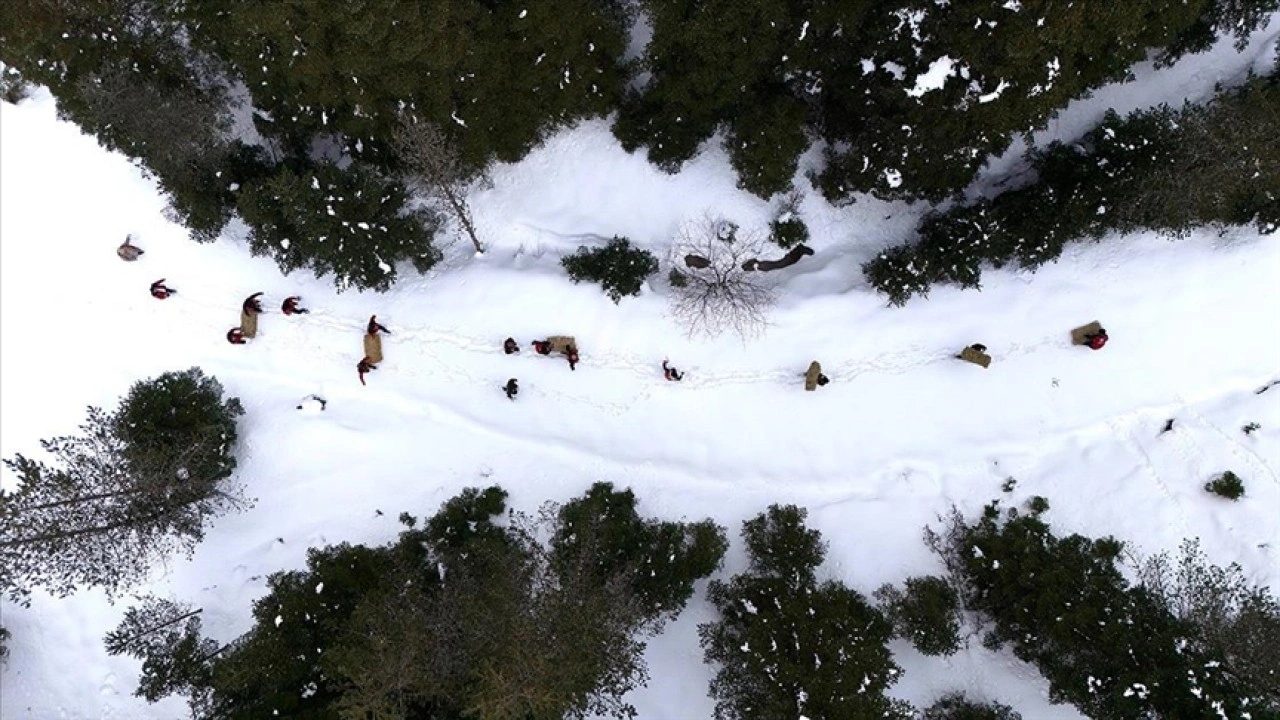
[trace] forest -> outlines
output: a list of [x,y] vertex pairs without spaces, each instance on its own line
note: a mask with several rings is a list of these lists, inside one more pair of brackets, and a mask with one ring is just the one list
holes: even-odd
[[[777,296],[752,278],[814,255],[800,197],[809,193],[834,207],[884,200],[921,210],[908,235],[850,265],[887,306],[924,302],[936,285],[981,290],[984,271],[1007,266],[1030,272],[1058,259],[1070,245],[1148,231],[1179,239],[1201,228],[1280,230],[1280,60],[1199,102],[1110,113],[1081,136],[1038,146],[1031,141],[1061,110],[1150,61],[1163,68],[1224,41],[1241,44],[1280,9],[1280,0],[700,0],[340,0],[10,0],[0,4],[0,96],[15,104],[39,85],[51,92],[59,114],[155,180],[170,219],[198,243],[214,243],[242,227],[249,251],[347,290],[383,292],[444,267],[450,237],[483,255],[490,246],[467,200],[498,165],[518,162],[560,132],[586,122],[604,123],[619,146],[663,173],[676,174],[710,147],[726,153],[740,189],[778,209],[766,235],[714,216],[687,222],[672,239],[672,265],[621,235],[557,259],[569,282],[597,283],[614,304],[641,293],[647,277],[663,272],[673,289],[674,315],[691,329],[731,327],[747,338]],[[973,647],[1006,652],[1040,673],[1050,699],[1098,720],[1280,719],[1280,600],[1235,564],[1215,565],[1193,536],[1172,554],[1054,526],[1047,497],[1013,501],[1014,477],[976,513],[954,506],[919,531],[937,572],[859,588],[839,578],[867,577],[835,556],[802,505],[765,500],[736,526],[654,510],[619,476],[594,477],[571,496],[522,513],[497,481],[475,482],[433,504],[388,508],[397,532],[384,543],[306,539],[305,563],[273,565],[247,626],[229,638],[207,629],[205,610],[186,597],[134,593],[167,557],[193,554],[215,522],[253,507],[237,469],[245,461],[246,405],[206,370],[194,367],[136,380],[114,407],[89,406],[77,431],[41,441],[42,452],[2,458],[17,486],[0,490],[0,598],[16,607],[93,590],[121,605],[120,624],[100,639],[107,653],[141,663],[135,695],[151,703],[181,697],[196,720],[248,720],[274,716],[323,720],[544,720],[637,717],[632,694],[649,680],[647,648],[696,601],[704,611],[695,631],[716,719],[1022,720],[1017,708],[957,691],[916,707],[892,694],[904,674],[891,643],[944,659]],[[1225,469],[1203,485],[1203,493],[1231,503],[1247,495],[1242,478]],[[1023,141],[1030,150],[1006,176],[979,181],[988,162]],[[831,229],[836,244],[858,242],[852,228]],[[827,364],[837,381],[865,372]],[[0,661],[10,633],[0,626]]]
[[[767,199],[809,184],[834,204],[852,203],[865,196],[928,203],[938,208],[904,244],[864,267],[868,281],[896,305],[942,281],[976,288],[982,263],[1032,268],[1055,257],[1065,242],[1145,228],[1176,234],[1192,226],[1247,224],[1274,231],[1280,188],[1280,149],[1264,137],[1277,108],[1276,71],[1203,106],[1157,109],[1107,121],[1077,143],[1031,151],[1025,171],[999,195],[966,205],[961,199],[987,160],[1045,124],[1069,102],[1128,75],[1133,64],[1152,58],[1164,66],[1230,36],[1240,43],[1280,6],[1280,0],[1138,0],[1122,3],[966,0],[761,0],[750,2],[659,0],[545,0],[537,5],[479,0],[345,2],[197,0],[15,0],[0,6],[0,49],[6,96],[19,97],[28,82],[49,87],[62,115],[134,161],[159,182],[173,216],[198,242],[214,241],[234,216],[246,223],[253,252],[273,258],[286,273],[301,268],[332,277],[338,288],[387,290],[406,267],[425,273],[440,259],[437,236],[448,229],[463,233],[482,252],[465,196],[493,163],[518,161],[555,132],[587,119],[607,117],[621,146],[674,173],[710,142],[723,143],[743,189]],[[801,174],[798,159],[812,147],[821,148],[821,168]],[[638,22],[652,32],[642,50],[627,50]],[[1188,207],[1170,199],[1185,194],[1198,198]]]

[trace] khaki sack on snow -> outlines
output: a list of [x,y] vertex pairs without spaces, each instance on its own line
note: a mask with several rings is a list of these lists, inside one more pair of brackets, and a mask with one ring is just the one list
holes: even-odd
[[818,379],[821,374],[821,365],[816,361],[812,361],[805,375],[805,391],[815,391]]
[[568,352],[569,347],[576,347],[576,341],[574,337],[570,336],[551,336],[545,339],[553,351],[564,353]]
[[1076,328],[1071,331],[1072,345],[1087,345],[1088,341],[1084,335],[1096,334],[1102,330],[1102,326],[1097,320],[1086,325]]
[[243,334],[246,338],[252,338],[256,337],[258,326],[258,315],[251,313],[247,313],[242,310],[241,316],[240,327]]
[[979,351],[972,347],[967,347],[960,353],[959,358],[968,362],[979,365],[984,368],[989,367],[992,358],[984,352]]
[[383,361],[383,357],[381,337],[378,333],[365,333],[363,343],[365,357],[373,364],[378,364]]

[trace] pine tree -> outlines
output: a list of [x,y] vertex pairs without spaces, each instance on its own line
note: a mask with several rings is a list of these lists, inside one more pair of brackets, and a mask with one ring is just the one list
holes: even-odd
[[[451,499],[422,524],[406,513],[400,517],[406,528],[395,542],[379,547],[345,545],[309,550],[307,569],[271,575],[267,595],[255,603],[253,628],[210,659],[186,686],[171,682],[163,689],[191,694],[196,717],[235,720],[266,717],[422,717],[485,720],[600,716],[634,717],[625,695],[646,679],[643,639],[657,630],[656,613],[675,613],[688,598],[692,582],[717,567],[724,540],[718,528],[659,522],[634,515],[634,497],[603,484],[565,508],[549,504],[537,518],[507,511],[502,488],[470,488]],[[680,579],[636,577],[636,568],[672,573]],[[602,505],[618,510],[600,517]]]
[[550,539],[551,563],[565,572],[586,555],[596,561],[584,571],[603,584],[615,577],[628,577],[634,593],[649,619],[673,618],[679,614],[692,596],[694,582],[709,575],[719,568],[727,546],[724,530],[708,519],[694,523],[658,521],[640,517],[636,509],[636,497],[631,490],[616,491],[610,483],[595,483],[585,495],[559,508],[555,535]]
[[1153,229],[1173,237],[1183,237],[1195,228],[1252,224],[1263,234],[1280,229],[1280,153],[1269,139],[1270,121],[1280,110],[1280,72],[1226,92],[1204,106],[1157,107],[1121,117],[1111,112],[1077,144],[1057,144],[1027,153],[1036,181],[973,204],[926,215],[918,227],[916,244],[889,249],[862,267],[869,282],[899,306],[915,295],[925,295],[933,283],[950,283],[966,288],[980,287],[982,267],[1012,265],[1032,270],[1058,257],[1069,242]]
[[959,600],[956,591],[943,578],[926,576],[907,578],[903,591],[886,584],[875,593],[897,636],[909,641],[921,654],[949,656],[961,648],[960,631]]
[[972,701],[960,693],[952,693],[942,697],[932,705],[924,710],[921,720],[1022,720],[1022,716],[1010,707],[999,703],[984,703]]
[[129,608],[120,624],[103,639],[109,655],[128,655],[143,661],[141,678],[135,694],[152,702],[172,694],[190,696],[196,705],[201,705],[209,684],[210,661],[221,649],[217,643],[201,636],[200,609],[194,609],[188,604],[149,595],[140,597],[140,603]]
[[659,266],[657,259],[648,251],[632,247],[628,239],[615,236],[606,246],[597,248],[580,248],[575,254],[562,258],[561,263],[575,284],[584,280],[599,282],[606,293],[616,304],[625,296],[637,296],[645,279],[657,271]]
[[716,621],[698,626],[706,661],[718,666],[709,691],[716,700],[716,720],[769,717],[856,718],[910,718],[910,708],[883,695],[901,673],[886,645],[893,633],[889,622],[858,593],[838,582],[816,582],[814,572],[826,553],[819,533],[804,527],[805,511],[794,506],[775,506],[744,524],[743,535],[750,556],[750,569],[726,582],[712,581],[707,596],[719,615]]
[[58,101],[59,117],[76,123],[108,149],[122,152],[156,178],[169,203],[172,218],[188,226],[197,240],[213,241],[230,218],[233,201],[229,187],[240,180],[235,173],[246,168],[239,160],[252,151],[230,137],[232,103],[209,58],[198,55],[185,41],[183,27],[168,15],[168,0],[18,0],[0,5],[0,26],[5,28],[5,41],[0,48],[0,60],[18,69],[28,80],[48,86]]
[[1241,717],[1247,711],[1263,718],[1280,710],[1263,687],[1232,671],[1224,656],[1205,647],[1194,624],[1171,613],[1160,596],[1146,587],[1131,587],[1115,565],[1123,544],[1109,538],[1094,540],[1076,535],[1058,538],[1040,518],[1013,513],[1001,514],[993,503],[973,525],[954,515],[944,533],[926,535],[954,575],[967,608],[993,623],[986,642],[992,648],[1008,644],[1016,656],[1037,666],[1049,682],[1051,701],[1070,702],[1090,717],[1106,720],[1139,717]]
[[179,548],[188,552],[201,540],[208,520],[247,503],[228,479],[235,467],[236,418],[244,412],[237,398],[223,400],[221,384],[195,368],[136,383],[114,414],[92,406],[79,434],[40,442],[55,459],[54,466],[19,455],[3,461],[20,479],[17,491],[0,495],[0,585],[17,601],[38,585],[57,595],[66,595],[83,586],[99,586],[112,594],[145,577],[154,561]]
[[439,252],[431,242],[439,223],[433,214],[406,208],[409,198],[403,186],[382,179],[368,169],[356,165],[343,169],[334,163],[324,162],[296,170],[287,166],[277,166],[275,174],[250,183],[240,189],[237,200],[239,212],[251,229],[249,244],[253,254],[271,256],[285,274],[306,267],[317,277],[330,273],[339,291],[350,288],[386,291],[397,279],[396,263],[408,261],[420,272],[426,272],[439,260]]

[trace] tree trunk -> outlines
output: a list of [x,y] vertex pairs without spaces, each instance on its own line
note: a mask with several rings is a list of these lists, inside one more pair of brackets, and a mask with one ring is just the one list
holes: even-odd
[[478,253],[484,253],[483,248],[477,237],[469,210],[464,200],[460,198],[456,188],[447,183],[438,183],[437,188],[439,193],[450,207],[454,216],[470,239]]
[[161,518],[169,512],[165,511],[141,517],[129,518],[105,525],[78,529],[66,532],[52,533],[30,537],[0,542],[0,548],[4,548],[49,541],[78,537],[82,535],[99,534],[126,527],[142,522]]
[[119,645],[127,645],[144,636],[156,631],[175,624],[181,621],[201,613],[204,609],[200,608],[163,623],[148,628],[122,641]]

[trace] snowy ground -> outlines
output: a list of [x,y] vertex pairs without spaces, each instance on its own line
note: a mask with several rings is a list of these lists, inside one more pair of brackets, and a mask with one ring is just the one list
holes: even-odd
[[[1280,390],[1253,392],[1280,375],[1280,245],[1249,231],[1201,235],[1175,243],[1142,235],[1074,249],[1035,276],[991,271],[983,292],[935,291],[929,300],[890,310],[860,279],[859,261],[906,236],[920,210],[868,201],[838,211],[809,196],[803,206],[818,254],[778,274],[783,298],[764,339],[691,342],[666,316],[661,286],[615,306],[593,286],[568,284],[557,262],[562,254],[617,233],[659,251],[679,223],[711,209],[753,229],[767,222],[769,206],[734,189],[723,155],[710,151],[672,178],[619,151],[602,123],[563,133],[520,165],[501,168],[473,201],[489,254],[473,259],[459,242],[435,277],[408,279],[389,294],[334,293],[327,279],[281,276],[270,260],[250,259],[242,242],[197,245],[159,215],[163,203],[135,168],[56,118],[44,94],[20,106],[0,105],[0,328],[1,455],[38,454],[38,439],[74,431],[87,404],[112,406],[134,380],[198,364],[246,404],[240,477],[257,507],[217,522],[191,561],[175,558],[148,588],[202,605],[207,631],[224,641],[246,630],[268,573],[302,566],[307,547],[342,541],[381,543],[395,536],[399,511],[426,514],[466,485],[501,483],[520,509],[573,497],[600,479],[635,488],[645,513],[666,517],[715,517],[736,537],[741,522],[774,501],[802,504],[831,545],[825,572],[869,593],[881,584],[940,569],[920,540],[920,528],[954,503],[970,515],[995,496],[1013,504],[1044,494],[1057,531],[1117,535],[1141,554],[1176,548],[1184,537],[1200,537],[1210,558],[1241,563],[1249,577],[1280,591]],[[178,718],[186,711],[178,699],[150,706],[132,697],[138,663],[105,655],[100,640],[124,611],[92,590],[61,601],[38,595],[29,610],[2,607],[13,659],[0,676],[0,718]],[[920,705],[953,688],[1004,702],[1037,719],[1080,718],[1072,707],[1048,705],[1039,674],[1008,654],[985,652],[975,638],[969,650],[945,660],[921,657],[902,642],[893,647],[906,676],[891,692]],[[632,697],[644,719],[709,717],[708,679],[693,629],[711,613],[698,597],[679,620],[649,645],[650,685]],[[286,295],[300,294],[314,312],[298,319],[268,313],[253,344],[234,348],[223,339],[244,297],[262,289],[272,311]],[[361,387],[355,375],[362,326],[372,312],[395,333],[385,339],[386,363]],[[531,357],[526,341],[559,332],[578,336],[583,362],[574,373],[560,360]],[[1070,347],[1067,330],[1098,318],[1113,336],[1101,353]],[[1226,468],[1243,477],[1249,493],[1236,504],[1208,495],[1200,486]],[[988,344],[996,361],[987,371],[950,358],[972,341]],[[806,394],[799,376],[811,359],[821,360],[833,384]],[[120,263],[113,250],[128,231],[148,253],[137,264]],[[297,413],[297,400],[316,391],[330,400],[323,415]],[[181,293],[161,304],[148,295],[146,286],[162,276]],[[667,356],[689,376],[680,384],[663,382],[658,365]],[[498,345],[510,334],[527,347],[519,357],[503,356]],[[498,389],[510,377],[520,378],[522,394],[513,404]],[[723,573],[741,571],[745,558],[735,542]],[[1167,417],[1178,421],[1172,433],[1156,436]],[[1019,480],[1009,496],[999,490],[1009,475]],[[1247,55],[1230,57],[1237,70],[1254,61]],[[1239,429],[1250,421],[1263,427],[1248,437]]]

